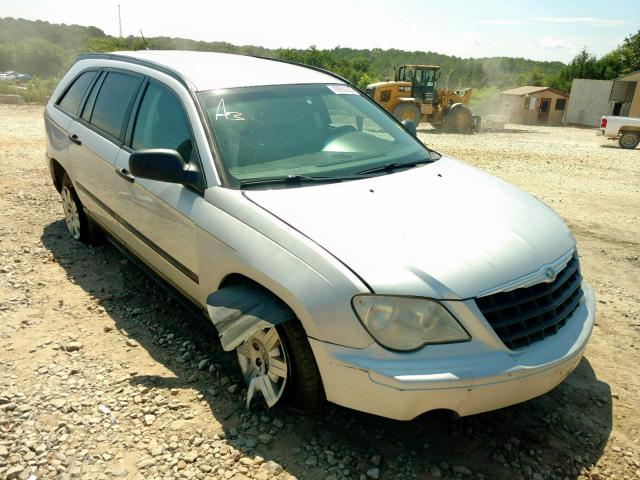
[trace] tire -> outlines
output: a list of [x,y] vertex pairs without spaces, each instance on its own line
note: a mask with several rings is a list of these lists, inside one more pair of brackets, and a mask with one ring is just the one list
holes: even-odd
[[401,103],[394,108],[392,114],[400,123],[404,120],[412,120],[417,127],[420,122],[421,118],[420,110],[416,104],[410,103]]
[[294,373],[285,399],[291,408],[301,413],[308,414],[319,412],[325,402],[325,392],[317,365],[305,331],[297,318],[279,325],[280,329],[283,333],[286,346],[291,358],[291,368]]
[[70,177],[65,173],[62,179],[60,194],[62,200],[63,212],[65,216],[65,223],[69,232],[73,238],[88,244],[95,245],[101,242],[101,233],[98,227],[88,218],[78,197]]
[[473,117],[469,109],[463,105],[459,104],[452,107],[450,111],[447,114],[444,123],[447,130],[451,132],[463,133],[469,131],[473,124]]
[[619,139],[619,144],[621,148],[626,149],[634,149],[640,142],[640,133],[636,132],[632,132],[626,131],[628,132],[623,132]]
[[293,319],[280,325],[257,332],[236,349],[239,364],[248,387],[246,404],[248,408],[259,390],[268,406],[272,407],[278,404],[282,404],[299,413],[310,414],[318,411],[324,403],[325,398],[322,383],[314,357],[305,332],[297,319]]

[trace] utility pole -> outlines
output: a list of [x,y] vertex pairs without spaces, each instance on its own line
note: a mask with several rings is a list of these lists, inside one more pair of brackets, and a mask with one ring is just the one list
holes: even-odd
[[122,31],[121,12],[121,8],[119,3],[118,5],[118,13],[119,31],[119,36],[121,39],[122,35]]

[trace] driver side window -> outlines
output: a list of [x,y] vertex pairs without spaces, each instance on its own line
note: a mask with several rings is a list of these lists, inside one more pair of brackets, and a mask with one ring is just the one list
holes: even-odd
[[185,162],[189,163],[195,153],[195,146],[187,116],[177,96],[166,88],[152,82],[148,86],[141,102],[132,137],[132,149],[137,150],[155,148],[164,148],[176,150],[181,155]]

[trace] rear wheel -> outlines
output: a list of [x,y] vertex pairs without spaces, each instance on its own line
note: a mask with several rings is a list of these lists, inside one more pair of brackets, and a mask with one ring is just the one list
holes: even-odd
[[78,197],[72,182],[66,172],[62,178],[60,194],[67,228],[72,237],[85,243],[92,244],[97,244],[100,240],[100,232],[97,226],[88,218]]
[[410,103],[402,103],[395,107],[392,113],[397,120],[401,122],[405,120],[412,120],[416,126],[420,123],[420,110],[416,104]]
[[619,144],[621,148],[628,149],[634,149],[640,142],[640,133],[636,132],[623,132],[619,139]]
[[270,408],[278,403],[284,403],[301,413],[311,413],[318,410],[324,402],[324,391],[317,366],[305,332],[298,320],[294,319],[280,325],[259,331],[236,349],[239,364],[248,387],[246,403],[247,409],[255,396],[261,394]]

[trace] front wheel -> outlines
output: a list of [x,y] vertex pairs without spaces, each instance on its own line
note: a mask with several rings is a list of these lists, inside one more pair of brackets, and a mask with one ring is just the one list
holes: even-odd
[[397,120],[401,122],[405,120],[412,120],[416,126],[420,123],[421,116],[419,107],[412,103],[402,103],[394,108],[392,114]]
[[314,356],[303,328],[297,320],[294,319],[278,326],[261,330],[248,339],[236,349],[239,364],[246,383],[248,384],[246,403],[248,409],[253,398],[260,392],[269,408],[283,402],[302,413],[311,413],[320,409],[324,401],[324,390]]
[[619,139],[619,144],[621,148],[628,149],[634,149],[640,142],[640,133],[636,132],[623,132]]

